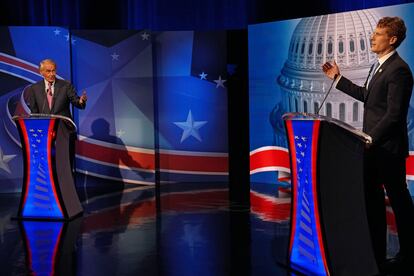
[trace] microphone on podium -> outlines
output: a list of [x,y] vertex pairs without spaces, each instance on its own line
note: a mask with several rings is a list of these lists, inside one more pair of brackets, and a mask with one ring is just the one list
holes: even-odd
[[336,74],[335,75],[331,84],[321,104],[315,114],[318,115],[319,115],[319,113],[325,101],[330,93],[332,89],[333,85],[338,77],[340,75]]

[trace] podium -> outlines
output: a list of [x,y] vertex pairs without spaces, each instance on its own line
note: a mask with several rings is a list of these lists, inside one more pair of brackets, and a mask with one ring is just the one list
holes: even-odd
[[291,224],[289,241],[288,264],[291,269],[307,275],[378,275],[378,269],[373,252],[366,214],[363,178],[363,158],[365,143],[369,139],[368,135],[339,120],[319,115],[304,113],[288,113],[283,115],[288,140],[291,169],[292,200],[291,211]]
[[70,135],[76,132],[76,126],[72,120],[64,116],[44,114],[30,114],[32,115],[14,116],[12,119],[16,122],[22,146],[24,165],[23,183],[17,219],[48,220],[68,220],[82,214],[83,210],[76,191],[72,172],[70,150]]

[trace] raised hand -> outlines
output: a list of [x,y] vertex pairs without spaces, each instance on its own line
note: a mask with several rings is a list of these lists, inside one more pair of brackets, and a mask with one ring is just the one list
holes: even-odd
[[335,79],[336,77],[340,75],[340,71],[338,66],[334,60],[332,64],[328,62],[322,65],[322,69],[326,76],[331,79]]
[[80,97],[79,103],[82,104],[86,103],[87,99],[86,91],[84,90],[81,96]]

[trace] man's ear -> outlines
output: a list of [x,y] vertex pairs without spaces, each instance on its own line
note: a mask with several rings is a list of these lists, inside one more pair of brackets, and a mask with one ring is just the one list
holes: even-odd
[[397,40],[398,40],[396,36],[392,36],[390,39],[390,45],[394,46],[396,44]]

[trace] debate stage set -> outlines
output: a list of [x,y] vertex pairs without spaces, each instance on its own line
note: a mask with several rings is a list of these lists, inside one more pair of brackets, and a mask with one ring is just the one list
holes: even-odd
[[[414,69],[414,3],[397,2],[348,7],[340,1],[325,1],[313,6],[306,14],[295,13],[273,16],[269,6],[248,0],[226,5],[223,1],[211,1],[206,9],[192,1],[177,0],[177,5],[161,5],[161,1],[128,1],[128,5],[103,4],[105,14],[126,14],[129,22],[119,16],[120,28],[110,16],[98,27],[92,19],[85,20],[85,14],[93,10],[93,1],[47,1],[47,6],[21,5],[35,14],[44,9],[47,19],[0,23],[0,275],[192,275],[252,275],[380,275],[371,244],[366,215],[363,182],[363,155],[365,143],[370,137],[362,131],[363,104],[331,87],[332,82],[321,70],[322,64],[335,59],[341,67],[341,73],[357,84],[363,84],[376,57],[370,50],[370,37],[382,16],[398,16],[404,19],[409,32],[397,52]],[[72,108],[72,118],[56,114],[31,113],[27,103],[29,86],[43,79],[38,70],[39,62],[46,58],[52,58],[57,64],[57,78],[71,81],[79,95],[85,90],[88,96],[85,110]],[[408,190],[414,196],[414,99],[409,106],[408,129],[410,154],[406,161]],[[387,202],[387,256],[392,257],[400,250],[394,214]],[[76,24],[72,24],[73,10],[68,9],[65,17],[59,9],[76,6],[85,8]],[[169,13],[177,15],[176,25],[168,25]],[[156,5],[171,8],[155,15]],[[200,15],[218,20],[202,21]],[[73,156],[71,138],[76,135]]]

